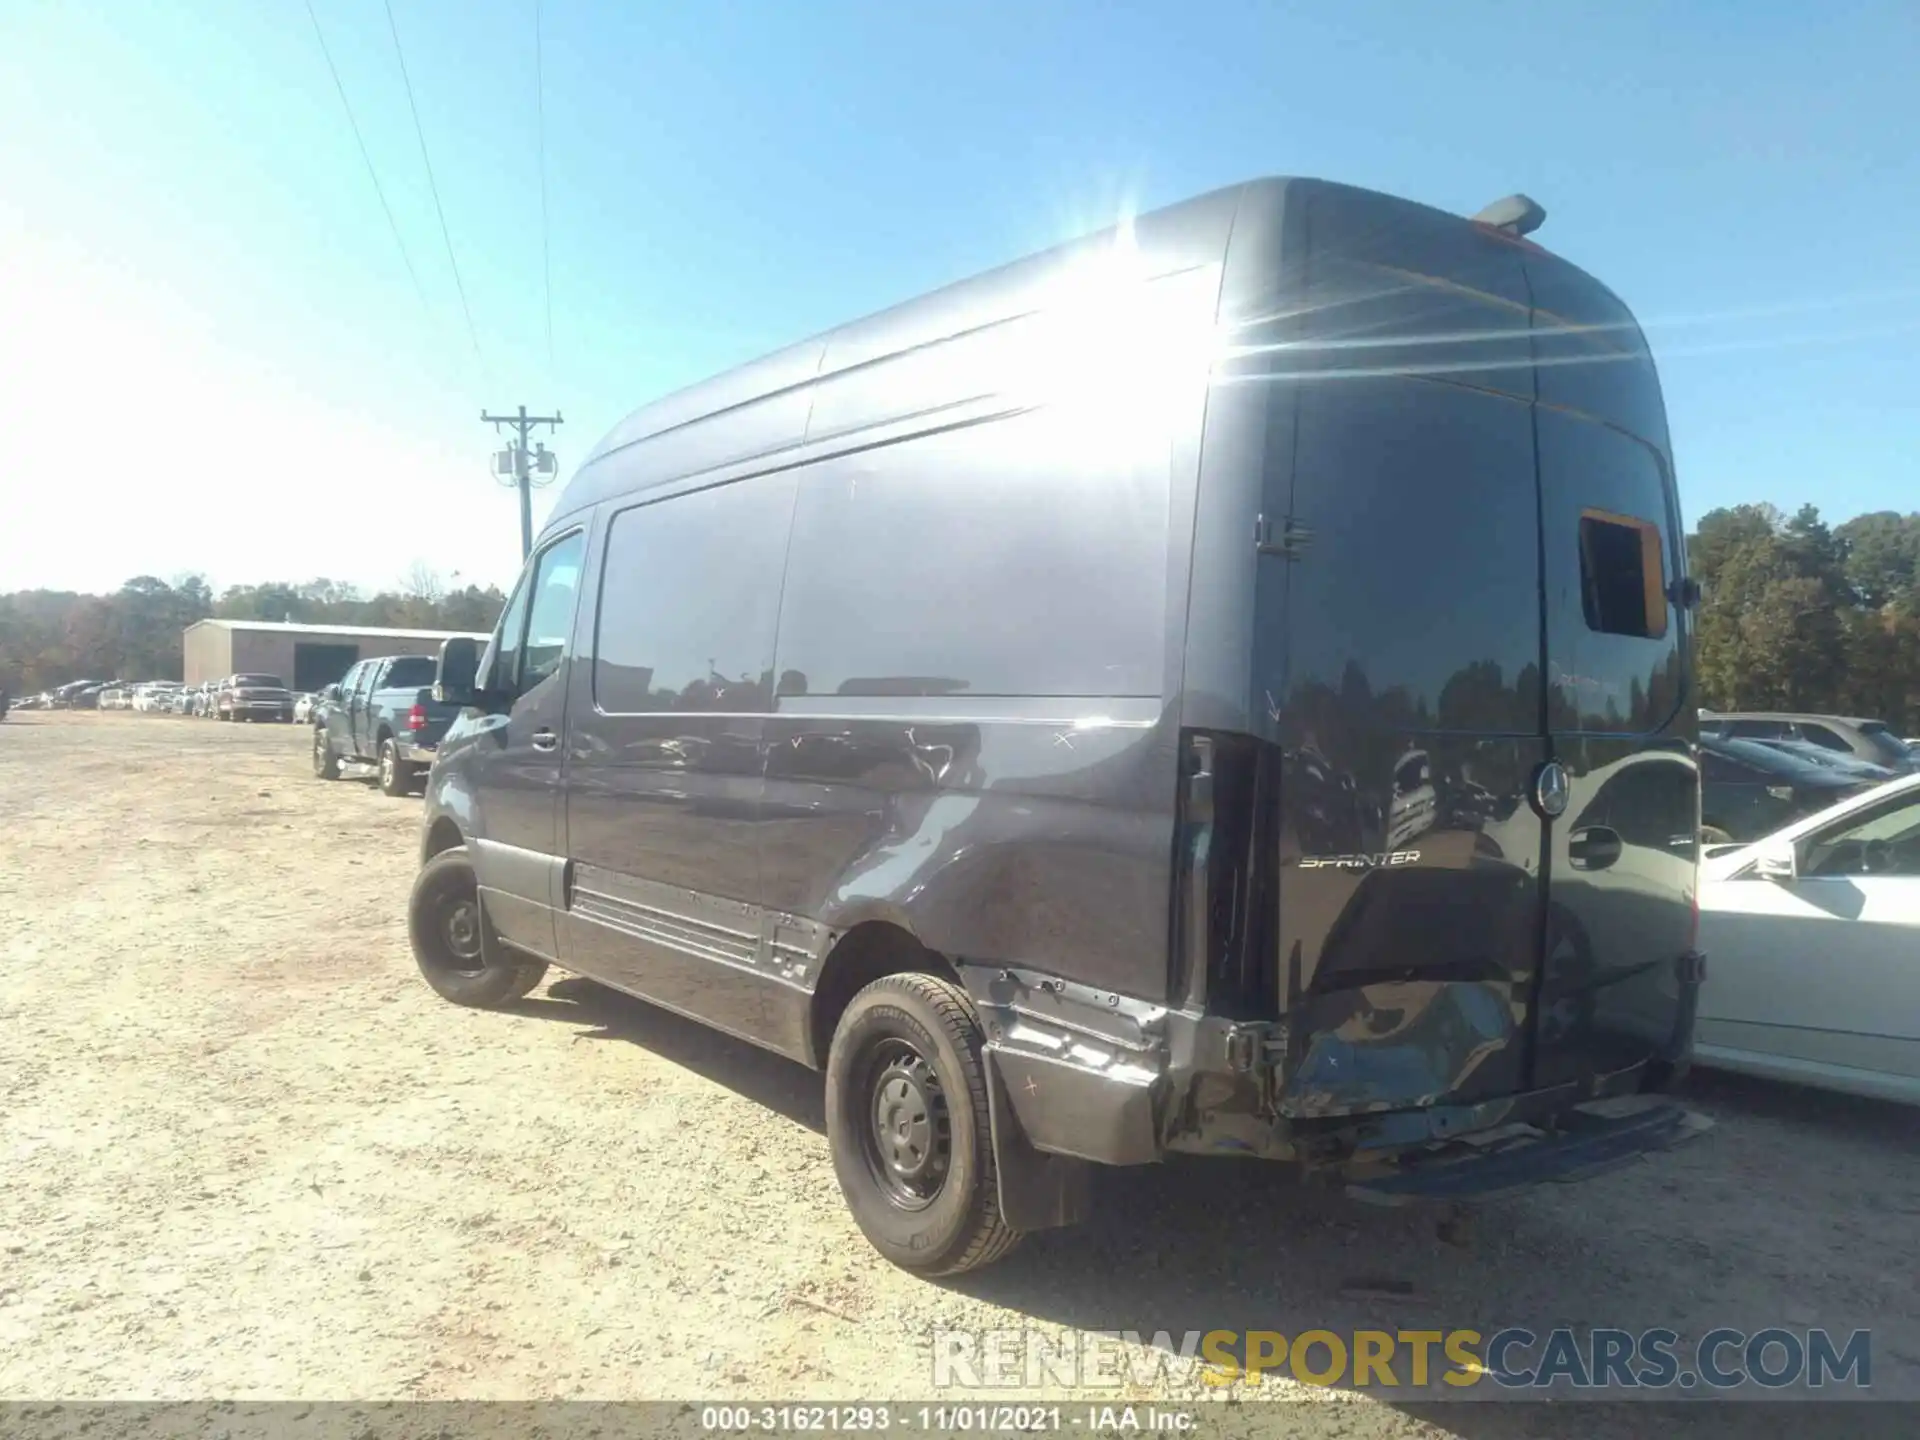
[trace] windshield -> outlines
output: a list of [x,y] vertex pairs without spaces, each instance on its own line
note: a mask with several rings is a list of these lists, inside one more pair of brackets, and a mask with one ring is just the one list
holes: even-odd
[[263,674],[244,674],[236,676],[233,682],[234,686],[245,686],[267,688],[284,688],[284,683],[279,676]]
[[1759,740],[1754,742],[1821,768],[1851,773],[1883,776],[1889,773],[1885,767],[1849,754],[1827,750],[1811,742],[1784,740]]
[[1703,749],[1784,778],[1811,784],[1831,783],[1836,777],[1833,772],[1810,763],[1800,757],[1756,741],[1703,736],[1701,742]]

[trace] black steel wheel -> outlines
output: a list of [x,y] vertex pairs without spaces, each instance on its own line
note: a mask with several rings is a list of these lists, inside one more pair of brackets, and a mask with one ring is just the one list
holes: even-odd
[[876,1044],[867,1055],[862,1083],[869,1096],[869,1121],[861,1139],[871,1178],[904,1210],[923,1209],[937,1199],[950,1169],[952,1130],[946,1097],[932,1062],[909,1041],[895,1036]]
[[854,996],[836,1027],[827,1064],[827,1130],[836,1176],[856,1222],[879,1253],[903,1268],[927,1275],[950,1275],[978,1268],[1005,1256],[1020,1236],[1001,1218],[987,1104],[987,1086],[981,1026],[964,991],[949,981],[921,973],[901,973],[877,979]]
[[428,984],[443,997],[462,1005],[488,1009],[509,1004],[527,995],[544,976],[548,965],[496,941],[490,944],[476,878],[464,847],[443,852],[429,860],[417,876],[409,903],[409,933],[415,960]]

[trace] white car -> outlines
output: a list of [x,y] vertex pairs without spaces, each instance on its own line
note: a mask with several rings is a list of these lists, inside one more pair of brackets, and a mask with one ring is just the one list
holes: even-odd
[[1901,776],[1752,843],[1710,851],[1701,866],[1700,947],[1707,956],[1707,979],[1700,993],[1695,1039],[1697,1063],[1861,1095],[1920,1104],[1920,775]]
[[177,682],[156,682],[135,687],[132,704],[134,710],[147,713],[164,712],[170,708],[172,696],[180,687]]

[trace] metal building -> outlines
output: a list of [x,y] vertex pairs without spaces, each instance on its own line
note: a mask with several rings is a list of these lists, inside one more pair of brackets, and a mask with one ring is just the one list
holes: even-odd
[[437,655],[441,643],[459,632],[216,619],[206,619],[187,627],[183,633],[183,679],[191,685],[239,673],[263,673],[281,676],[295,692],[312,691],[338,680],[350,666],[363,658],[393,655]]

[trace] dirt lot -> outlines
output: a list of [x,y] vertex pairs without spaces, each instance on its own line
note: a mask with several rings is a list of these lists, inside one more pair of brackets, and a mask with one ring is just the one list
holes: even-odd
[[[0,730],[0,1398],[928,1398],[934,1329],[1159,1330],[1667,1325],[1694,1337],[1714,1326],[1872,1328],[1875,1390],[1920,1393],[1920,1114],[1722,1079],[1697,1083],[1694,1097],[1718,1126],[1681,1153],[1594,1181],[1488,1204],[1456,1244],[1437,1240],[1433,1214],[1361,1209],[1262,1166],[1198,1162],[1104,1176],[1099,1217],[1081,1230],[1035,1237],[1004,1266],[945,1286],[907,1277],[871,1254],[840,1204],[821,1135],[821,1085],[811,1073],[559,972],[514,1014],[470,1013],[438,1001],[416,977],[404,935],[419,803],[309,776],[304,728],[229,726],[165,716],[15,713]],[[1495,1404],[1389,1405],[1333,1390],[1330,1404],[1288,1407],[1289,1428],[1344,1435],[1638,1433],[1639,1422]]]

